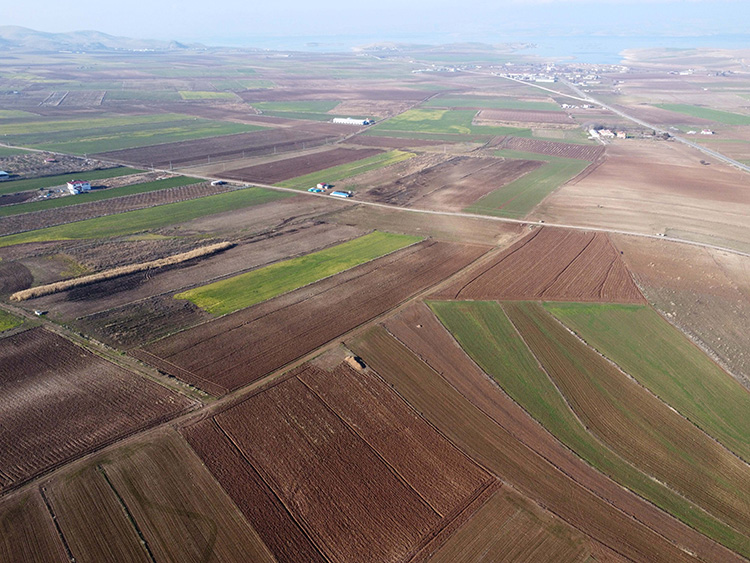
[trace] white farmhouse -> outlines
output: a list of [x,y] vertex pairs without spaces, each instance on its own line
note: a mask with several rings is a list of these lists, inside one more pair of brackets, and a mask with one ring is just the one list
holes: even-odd
[[91,186],[89,181],[77,180],[74,180],[67,182],[66,187],[67,191],[74,195],[79,194],[83,192],[87,192],[91,190]]

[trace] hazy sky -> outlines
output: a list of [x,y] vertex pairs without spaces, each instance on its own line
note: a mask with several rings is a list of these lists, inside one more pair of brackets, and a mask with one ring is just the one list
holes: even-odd
[[293,36],[318,37],[323,41],[341,35],[388,39],[416,39],[440,36],[458,41],[497,39],[500,43],[506,38],[544,34],[605,34],[694,35],[738,33],[747,34],[750,20],[750,2],[743,0],[378,0],[364,3],[353,0],[249,0],[130,0],[123,2],[104,2],[100,0],[74,0],[68,3],[48,0],[3,0],[1,25],[16,25],[54,32],[92,29],[116,35],[143,38],[260,45],[264,38]]

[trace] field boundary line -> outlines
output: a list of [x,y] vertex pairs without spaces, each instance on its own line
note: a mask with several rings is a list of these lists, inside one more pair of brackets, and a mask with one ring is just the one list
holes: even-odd
[[[231,445],[245,464],[253,471],[257,474],[269,491],[277,500],[287,513],[292,522],[299,528],[301,532],[308,540],[315,551],[319,553],[322,559],[330,563],[334,563],[323,551],[318,543],[318,540],[333,553],[336,553],[326,543],[324,539],[319,537],[317,542],[311,533],[311,527],[301,515],[295,515],[294,511],[289,507],[278,491],[281,487],[271,485],[276,481],[262,469],[257,463],[253,463],[251,456],[245,452],[236,442],[232,436],[222,427],[215,414],[210,419],[217,429]],[[275,381],[274,386],[284,382],[282,381]],[[262,392],[266,389],[259,389],[257,394]]]
[[48,513],[52,520],[59,538],[71,563],[76,563],[76,560],[73,554],[62,530],[59,524],[59,522],[46,492],[46,488],[44,486],[40,486],[38,490],[41,497],[44,503]]
[[154,563],[156,563],[156,560],[152,551],[142,531],[135,518],[124,499],[117,490],[107,474],[102,464],[101,463],[97,465],[97,469],[116,498],[131,525],[139,538],[139,542],[148,555],[149,559]]
[[[698,534],[705,535],[682,520],[635,491],[627,487],[611,476],[593,465],[560,440],[553,432],[548,429],[521,404],[511,397],[491,376],[486,373],[466,351],[462,348],[453,335],[441,322],[443,327],[463,353],[494,386],[528,416],[530,420],[573,458],[627,493],[631,494],[641,502],[662,514],[666,515]],[[588,485],[583,483],[545,455],[537,450],[480,407],[443,377],[448,385],[486,416],[555,469],[618,511],[631,518],[682,549],[680,545],[665,536],[652,526],[639,517],[623,508],[606,496],[594,490]],[[639,471],[628,461],[615,452],[611,452],[615,457]],[[673,490],[660,481],[654,481],[684,499],[681,494]],[[588,433],[597,443],[611,451],[609,447],[604,444],[595,436]],[[711,541],[725,549],[733,551],[714,539],[707,538]],[[710,516],[702,507],[697,507],[700,511]],[[518,333],[516,326],[511,323],[514,329]],[[532,354],[533,358],[538,362],[537,358]]]
[[[618,364],[596,348],[558,318],[550,312],[545,310],[546,314],[550,315],[559,325],[581,343],[615,368],[619,372],[656,399],[663,405],[688,422],[700,432],[713,441],[722,448],[735,457],[750,469],[750,463],[742,457],[698,425],[688,417],[672,406],[665,400],[642,383],[635,377],[626,371]],[[651,305],[643,305],[647,308]],[[703,350],[698,350],[703,354]]]

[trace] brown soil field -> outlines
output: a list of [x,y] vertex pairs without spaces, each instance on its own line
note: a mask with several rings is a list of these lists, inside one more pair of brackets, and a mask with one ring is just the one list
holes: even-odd
[[486,248],[425,241],[252,307],[225,316],[156,342],[132,353],[138,358],[154,363],[161,369],[214,394],[222,394],[252,382],[395,306],[411,295],[436,283],[466,266],[485,252]]
[[70,563],[69,559],[52,520],[39,493],[35,491],[29,491],[23,495],[7,499],[0,504],[0,561],[12,562],[31,561],[41,561],[53,563]]
[[414,100],[394,100],[366,99],[364,100],[344,100],[332,110],[328,113],[338,115],[365,116],[369,117],[386,118],[399,114],[407,110],[414,105]]
[[631,104],[629,105],[613,105],[613,107],[631,116],[651,124],[660,125],[671,125],[692,124],[698,126],[704,126],[711,127],[715,125],[715,122],[705,119],[690,116],[680,113],[644,104]]
[[229,170],[223,173],[224,177],[234,180],[272,184],[339,165],[345,164],[382,153],[378,149],[355,149],[335,148],[300,156],[283,159],[238,169]]
[[[540,162],[520,160],[506,160],[486,158],[454,157],[446,160],[438,155],[424,156],[438,163],[418,169],[408,175],[402,175],[392,180],[390,178],[356,194],[363,199],[396,205],[438,210],[458,211],[471,204],[485,195],[505,185],[540,166]],[[358,177],[355,181],[359,185],[362,179]]]
[[85,195],[71,196],[79,198],[80,204],[15,215],[0,217],[0,236],[43,228],[108,215],[112,215],[145,208],[198,198],[230,191],[231,187],[225,185],[212,186],[209,182],[201,183],[130,195],[95,202],[85,203]]
[[584,462],[535,421],[472,361],[426,305],[417,302],[385,322],[386,329],[479,409],[528,448],[535,452],[577,483],[616,508],[674,542],[687,548],[707,560],[739,560],[740,558],[720,545],[685,525],[613,481]]
[[493,495],[479,511],[460,529],[428,560],[432,563],[457,563],[510,562],[527,561],[556,563],[562,561],[574,563],[587,561],[591,555],[591,550],[586,544],[588,540],[577,531],[508,488],[504,488]]
[[257,532],[262,540],[279,563],[303,561],[313,563],[327,563],[321,554],[272,489],[270,485],[229,440],[213,419],[205,419],[197,423],[182,429],[182,434],[249,523]]
[[296,257],[354,238],[364,232],[353,227],[310,223],[297,227],[292,227],[244,241],[222,253],[154,271],[140,272],[88,286],[34,299],[29,302],[30,307],[53,311],[59,318],[69,321],[167,293],[172,293],[208,283],[266,265],[279,260]]
[[[14,179],[20,179],[53,176],[77,172],[82,172],[99,169],[108,169],[114,166],[96,160],[64,155],[54,155],[55,162],[45,162],[46,159],[54,156],[48,153],[34,152],[28,152],[10,156],[0,157],[0,169],[5,171],[14,176]],[[3,187],[8,186],[4,182]]]
[[[306,365],[212,418],[216,437],[240,454],[246,468],[258,473],[314,546],[329,561],[377,560],[384,561],[409,561],[445,527],[461,517],[466,507],[494,481],[411,410],[380,380],[341,364],[330,372]],[[265,513],[245,514],[262,535],[269,532]],[[210,420],[188,428],[188,439],[210,427]],[[279,562],[289,560],[286,553],[273,550]],[[279,543],[280,537],[263,538],[270,547]],[[244,480],[246,476],[239,472],[235,477]]]
[[621,371],[574,336],[539,305],[506,303],[504,310],[548,374],[587,429],[620,455],[642,471],[667,485],[738,531],[750,530],[750,467]]
[[[275,560],[256,532],[207,470],[200,459],[176,433],[171,431],[166,435],[127,451],[102,466],[112,486],[120,497],[137,523],[156,561],[250,561],[260,563],[271,563]],[[101,517],[99,505],[90,505],[82,507]]]
[[657,240],[615,235],[612,242],[623,252],[623,258],[649,301],[673,324],[677,326],[724,366],[744,385],[750,389],[750,357],[746,354],[750,347],[750,258],[715,250]]
[[407,401],[444,435],[464,450],[467,454],[520,491],[621,557],[639,561],[697,561],[698,559],[673,544],[641,523],[633,519],[571,479],[552,464],[531,450],[466,399],[434,371],[381,328],[374,328],[346,345],[356,353]]
[[109,160],[143,166],[153,166],[165,168],[172,166],[182,166],[193,164],[272,154],[302,149],[324,144],[334,140],[338,137],[329,133],[317,133],[291,128],[278,128],[245,133],[170,143],[103,153],[99,157]]
[[473,120],[476,122],[503,122],[526,123],[547,123],[556,124],[575,125],[575,122],[566,113],[557,111],[510,110],[500,109],[481,109]]
[[[705,140],[698,139],[697,142],[708,148],[719,152],[724,155],[739,161],[747,163],[750,162],[750,142],[747,140],[736,140],[738,141],[723,140],[720,142],[709,142]],[[712,161],[712,157],[708,157],[706,161]],[[745,134],[750,138],[750,132]],[[0,203],[2,203],[2,198],[0,198]],[[740,135],[736,136],[741,139]]]
[[699,163],[706,156],[677,142],[629,140],[607,146],[606,160],[587,175],[561,187],[542,202],[532,213],[532,217],[563,224],[579,224],[651,234],[664,233],[668,236],[750,251],[750,192],[746,174],[717,162],[707,167]]
[[139,377],[97,356],[42,328],[35,328],[0,340],[0,358],[1,372],[0,400],[5,406],[1,417],[0,442],[3,451],[0,460],[1,489],[23,481],[61,463],[133,432],[169,418],[193,406],[193,402],[154,383]]
[[353,145],[383,148],[400,149],[417,148],[431,146],[439,146],[449,143],[446,141],[434,141],[418,139],[413,139],[390,137],[357,135],[345,141],[348,145]]
[[481,271],[468,271],[448,287],[438,293],[436,297],[446,299],[463,299],[577,301],[643,303],[643,298],[619,255],[606,234],[564,230],[542,227],[503,251],[491,262],[482,266]]
[[10,294],[23,289],[30,287],[34,281],[34,277],[28,267],[20,263],[9,262],[5,260],[0,261],[0,295]]
[[70,106],[79,107],[87,107],[100,106],[106,92],[103,90],[93,90],[89,91],[68,91],[59,105],[66,107]]
[[553,156],[594,161],[604,154],[605,147],[601,146],[583,145],[517,137],[506,136],[496,144],[495,148],[500,149],[505,149],[542,154]]
[[145,548],[140,542],[135,528],[131,523],[105,476],[99,468],[92,466],[80,472],[73,477],[58,482],[50,489],[44,488],[57,522],[75,560],[84,562],[107,561],[128,561],[148,563],[152,560]]
[[12,205],[13,204],[21,203],[30,199],[34,198],[38,196],[38,192],[34,191],[27,191],[14,194],[0,196],[0,206]]
[[160,104],[160,108],[169,113],[185,114],[202,118],[223,121],[229,121],[263,126],[287,124],[290,120],[266,116],[256,115],[248,105],[241,103],[194,101],[182,101],[172,103]]

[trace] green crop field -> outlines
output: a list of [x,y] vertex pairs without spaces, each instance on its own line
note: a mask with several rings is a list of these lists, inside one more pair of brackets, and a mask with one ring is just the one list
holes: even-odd
[[293,196],[292,194],[258,188],[247,188],[226,193],[108,216],[95,218],[53,227],[0,237],[0,247],[31,242],[104,238],[127,235],[177,224],[208,215],[235,210]]
[[437,141],[444,141],[448,143],[485,143],[493,136],[477,134],[473,135],[427,133],[423,133],[406,131],[386,130],[381,130],[369,128],[361,134],[367,136],[376,136],[413,139],[419,139]]
[[310,113],[326,113],[334,109],[341,102],[337,101],[318,100],[320,101],[306,101],[284,102],[258,102],[252,103],[252,106],[263,111],[289,112]]
[[649,307],[633,305],[552,303],[544,305],[547,309],[588,343],[611,360],[668,404],[746,461],[750,461],[750,416],[738,416],[738,413],[750,413],[750,394],[733,378],[727,374],[680,332]]
[[3,310],[0,310],[0,332],[8,330],[17,326],[20,326],[23,322],[23,320]]
[[0,124],[0,135],[5,134],[8,143],[22,146],[29,146],[42,149],[77,154],[91,154],[135,147],[253,131],[264,128],[256,126],[203,119],[177,114],[161,114],[148,116],[108,117],[92,118],[87,120],[79,119],[32,121],[26,121],[22,123]]
[[486,195],[463,210],[472,213],[520,219],[524,217],[547,196],[558,187],[582,172],[590,163],[586,161],[571,159],[555,158],[555,160],[549,160],[543,165],[508,184]]
[[473,108],[500,109],[532,110],[543,111],[562,111],[561,107],[554,103],[548,102],[530,101],[526,101],[508,97],[495,97],[491,98],[483,97],[465,96],[467,97],[439,97],[433,98],[422,104],[423,107],[436,108],[466,107]]
[[92,202],[130,195],[160,190],[197,183],[202,180],[182,176],[177,177],[113,188],[102,190],[96,190],[76,196],[68,196],[0,207],[0,217],[13,215]]
[[110,169],[86,171],[53,176],[6,181],[0,184],[0,195],[63,185],[68,181],[78,179],[92,181],[129,175],[138,173],[143,171],[125,167],[115,167]]
[[745,115],[702,107],[684,104],[656,104],[657,107],[671,111],[698,118],[707,119],[720,123],[730,125],[750,125],[750,115]]
[[230,92],[202,91],[179,91],[179,95],[186,100],[232,100],[237,101],[238,99],[236,95]]
[[423,133],[448,133],[466,135],[478,134],[485,135],[512,135],[526,137],[531,137],[531,130],[508,127],[478,126],[472,125],[472,121],[477,112],[473,110],[414,109],[412,109],[390,119],[386,122],[373,126],[380,131],[405,131]]
[[3,157],[17,155],[26,152],[21,149],[17,149],[13,148],[0,146],[0,157]]
[[435,301],[428,304],[444,326],[451,332],[461,346],[483,370],[501,386],[503,390],[564,444],[594,467],[678,518],[690,526],[725,545],[746,555],[750,554],[750,543],[739,533],[632,466],[588,432],[571,410],[563,397],[547,375],[539,368],[536,360],[516,331],[499,302],[443,302]]
[[186,299],[210,313],[216,315],[223,315],[248,307],[341,272],[422,240],[418,237],[376,231],[359,238],[313,253],[274,264],[175,295],[176,299]]
[[275,184],[276,186],[299,189],[306,189],[314,186],[321,181],[331,183],[355,176],[372,170],[385,167],[408,159],[417,156],[413,153],[394,150],[349,163],[344,164]]

